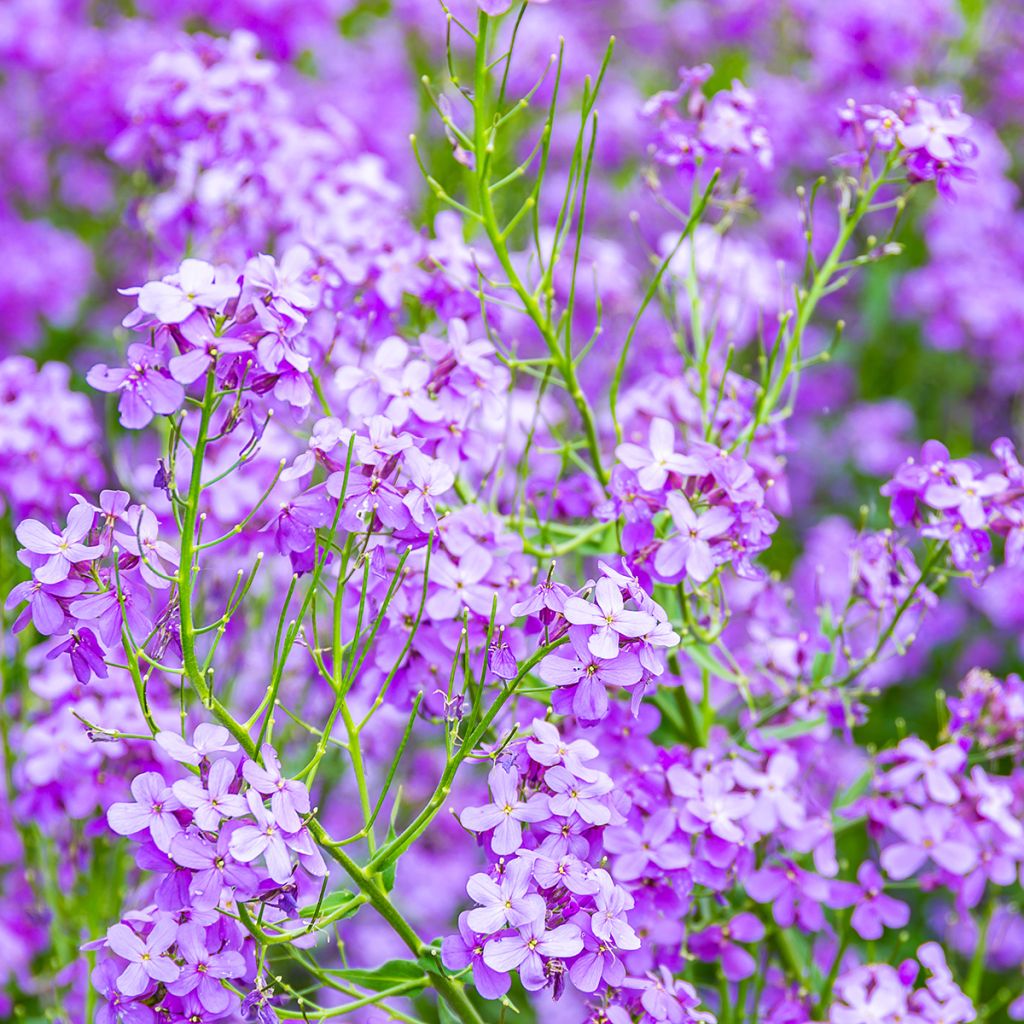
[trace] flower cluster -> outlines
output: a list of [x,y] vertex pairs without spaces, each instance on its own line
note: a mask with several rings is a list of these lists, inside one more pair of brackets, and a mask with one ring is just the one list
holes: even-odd
[[840,112],[841,125],[852,135],[857,151],[867,160],[874,153],[897,153],[910,182],[934,181],[943,195],[952,196],[953,181],[974,181],[974,171],[970,165],[977,155],[977,146],[970,137],[971,119],[963,113],[958,99],[952,98],[938,102],[925,98],[913,87],[895,95],[892,108],[871,104],[859,104],[851,99]]
[[923,536],[948,545],[954,565],[977,576],[988,568],[994,535],[1005,537],[1005,561],[1012,566],[1018,564],[1024,551],[1024,490],[1024,468],[1019,464],[1013,444],[1006,438],[996,441],[992,449],[999,463],[987,467],[975,459],[951,459],[948,450],[938,442],[927,442],[919,459],[909,458],[883,488],[883,493],[891,498],[893,521],[898,525],[913,525]]
[[724,164],[770,169],[773,161],[773,150],[767,131],[758,116],[756,99],[739,81],[733,81],[731,89],[719,91],[708,99],[702,88],[713,72],[711,65],[704,64],[694,67],[680,69],[677,89],[656,93],[643,106],[643,116],[653,123],[656,132],[648,150],[657,164],[692,171],[698,167],[716,167]]
[[461,825],[481,836],[490,854],[491,870],[471,876],[466,891],[479,906],[459,916],[460,934],[444,941],[443,958],[448,969],[460,970],[472,965],[474,982],[481,994],[493,999],[509,991],[509,972],[517,972],[527,991],[550,987],[557,999],[567,981],[585,994],[622,984],[626,972],[616,952],[637,949],[641,942],[625,919],[634,902],[601,866],[603,835],[620,817],[609,775],[587,765],[599,752],[586,739],[564,743],[555,725],[538,719],[533,722],[532,738],[506,749],[488,777],[491,803],[462,810]]
[[[1017,673],[1024,622],[1024,468],[1017,458],[1016,371],[1024,364],[1020,195],[1007,142],[1020,124],[1011,48],[1024,29],[1005,1],[644,3],[585,3],[138,0],[130,5],[11,0],[0,6],[0,243],[11,269],[0,308],[0,570],[5,598],[0,690],[0,1016],[108,1024],[533,1018],[620,1024],[964,1024],[1024,1017],[1018,970],[1024,959],[1024,687]],[[683,60],[676,88],[643,100]],[[886,107],[843,100],[891,95]]]
[[110,829],[139,843],[139,859],[159,881],[152,890],[152,903],[108,928],[105,938],[92,944],[106,953],[93,972],[93,983],[106,1000],[110,1019],[152,1019],[153,1012],[184,1021],[234,1019],[242,1008],[239,998],[223,982],[252,987],[256,972],[251,936],[238,920],[221,912],[249,902],[259,909],[260,927],[272,929],[297,916],[300,904],[315,901],[326,867],[301,818],[310,810],[309,794],[303,783],[283,777],[274,748],[264,743],[260,761],[237,759],[238,745],[221,726],[198,726],[190,744],[177,733],[160,732],[155,739],[172,758],[196,773],[169,785],[162,773],[148,772],[136,776],[131,785],[132,801],[113,803],[106,813]]

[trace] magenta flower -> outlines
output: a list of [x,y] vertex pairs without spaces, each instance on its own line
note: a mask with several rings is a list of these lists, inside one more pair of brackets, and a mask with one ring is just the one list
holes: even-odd
[[977,862],[977,848],[963,838],[952,809],[942,806],[929,806],[922,811],[905,805],[894,812],[888,822],[889,827],[900,836],[902,841],[891,844],[882,851],[880,859],[882,867],[890,877],[896,880],[906,879],[919,870],[929,859],[952,874],[962,876],[971,871]]
[[243,774],[247,782],[262,795],[270,797],[272,811],[277,824],[287,832],[298,832],[302,826],[300,816],[309,813],[310,807],[309,793],[305,785],[299,781],[284,778],[277,754],[269,744],[263,744],[261,754],[265,767],[260,766],[256,761],[247,760],[243,765]]
[[600,658],[614,658],[619,651],[619,637],[630,639],[644,635],[654,628],[656,623],[653,617],[644,612],[625,610],[621,590],[611,579],[603,578],[596,585],[593,603],[578,597],[571,597],[565,603],[563,614],[570,624],[595,627],[588,639],[588,647],[591,653]]
[[682,475],[699,475],[705,471],[703,460],[675,452],[675,431],[668,419],[656,418],[651,421],[649,433],[649,443],[647,448],[633,443],[620,444],[616,449],[616,457],[628,468],[636,472],[640,487],[647,491],[658,491],[664,486],[670,473]]
[[735,520],[731,512],[721,506],[714,506],[699,515],[693,509],[686,497],[680,492],[674,492],[667,498],[667,505],[678,533],[665,540],[657,550],[654,564],[656,572],[666,580],[672,580],[685,571],[685,576],[698,584],[704,583],[713,575],[716,563],[710,542],[723,536]]
[[120,835],[128,836],[148,831],[159,849],[166,853],[169,849],[172,838],[182,829],[174,813],[183,807],[162,776],[155,772],[145,772],[135,777],[130,785],[135,802],[120,802],[112,804],[107,811],[107,821],[112,830]]
[[535,794],[525,801],[519,798],[519,774],[514,768],[508,769],[496,764],[487,777],[493,803],[464,809],[460,816],[461,824],[468,830],[480,833],[494,830],[491,840],[491,850],[500,856],[506,856],[518,850],[522,843],[521,822],[538,822],[549,816],[548,799],[544,794]]
[[523,986],[530,991],[536,991],[544,987],[547,982],[544,959],[562,959],[574,956],[583,950],[583,939],[579,927],[573,924],[563,924],[551,930],[546,930],[543,920],[530,922],[518,929],[518,933],[489,940],[484,947],[484,962],[493,970],[503,973],[507,973],[518,969]]
[[148,425],[155,414],[169,415],[177,411],[184,402],[185,394],[183,386],[170,377],[156,351],[147,345],[137,343],[129,346],[127,353],[129,365],[124,368],[109,368],[104,364],[97,364],[87,374],[87,382],[99,391],[120,393],[119,408],[121,424],[128,429],[140,429]]
[[102,546],[82,543],[92,529],[95,514],[91,507],[83,504],[77,504],[69,511],[66,529],[59,535],[52,532],[35,519],[21,521],[15,531],[19,543],[28,551],[45,557],[45,561],[33,570],[34,579],[43,584],[56,584],[66,580],[75,563],[96,559],[102,555]]
[[129,962],[118,978],[117,986],[125,996],[138,996],[145,992],[153,982],[170,983],[179,977],[179,968],[165,953],[175,941],[178,927],[170,917],[160,916],[146,940],[140,937],[125,924],[112,925],[107,932],[107,944],[115,954]]
[[531,880],[531,864],[526,858],[515,858],[507,867],[504,874],[496,881],[486,874],[480,873],[472,875],[467,883],[467,893],[479,906],[468,913],[467,922],[470,928],[481,934],[491,935],[507,925],[517,927],[534,920],[543,919],[546,908],[543,898],[537,893],[528,894]]
[[753,975],[756,970],[756,963],[752,955],[738,944],[760,942],[765,933],[764,926],[758,918],[750,913],[740,913],[725,924],[712,926],[692,934],[687,942],[690,952],[702,961],[719,961],[724,977],[730,981],[740,981]]

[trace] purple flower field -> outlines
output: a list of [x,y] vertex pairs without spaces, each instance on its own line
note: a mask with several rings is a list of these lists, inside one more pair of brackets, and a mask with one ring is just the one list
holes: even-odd
[[1,0],[0,7],[0,794],[0,1020],[30,1024],[319,1024],[999,1024],[1024,1018],[1024,70],[1024,7],[1011,0]]

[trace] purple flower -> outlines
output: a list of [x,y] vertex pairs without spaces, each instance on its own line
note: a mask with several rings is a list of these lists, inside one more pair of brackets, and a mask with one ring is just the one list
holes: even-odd
[[248,760],[243,764],[243,774],[247,782],[260,793],[270,797],[272,811],[277,824],[287,832],[298,832],[302,826],[300,816],[309,813],[310,807],[309,793],[305,785],[297,780],[285,779],[282,774],[280,762],[274,749],[268,744],[262,744],[261,753],[265,768],[254,761]]
[[944,109],[930,101],[917,98],[913,104],[913,120],[904,124],[897,134],[900,144],[910,150],[923,149],[936,161],[944,162],[952,160],[956,154],[955,142],[966,134],[972,120],[953,106]]
[[537,822],[549,816],[548,798],[542,794],[535,794],[525,801],[518,797],[519,775],[515,768],[508,769],[496,764],[487,777],[493,803],[464,809],[460,816],[460,823],[467,829],[474,832],[484,832],[494,830],[491,840],[491,850],[500,856],[506,856],[518,850],[522,843],[521,822]]
[[411,483],[403,502],[408,509],[413,521],[424,531],[433,530],[437,524],[437,516],[434,503],[435,498],[448,492],[455,482],[455,477],[450,468],[438,459],[432,459],[411,447],[404,455],[404,466]]
[[551,623],[555,616],[562,613],[567,599],[571,596],[571,591],[563,584],[546,580],[538,584],[525,599],[512,605],[510,609],[511,614],[516,617],[527,616],[535,616],[545,623]]
[[712,926],[692,934],[688,941],[689,951],[699,959],[706,961],[720,961],[723,976],[730,981],[740,981],[753,975],[756,969],[756,963],[752,955],[736,943],[760,942],[766,932],[759,918],[750,913],[740,913],[725,924]]
[[140,429],[149,424],[155,414],[169,415],[180,409],[185,397],[184,387],[169,376],[157,352],[146,345],[135,343],[128,347],[127,354],[129,365],[125,368],[109,368],[104,364],[97,364],[87,374],[88,383],[98,390],[106,392],[120,392],[119,408],[121,424],[128,429]]
[[675,433],[672,423],[662,418],[654,418],[651,423],[649,433],[649,443],[647,448],[633,443],[620,444],[616,449],[616,457],[630,469],[636,472],[640,487],[646,491],[658,491],[664,486],[670,473],[684,475],[699,475],[706,469],[700,459],[678,453],[674,449]]
[[253,870],[237,863],[229,852],[232,835],[225,830],[217,838],[215,843],[207,841],[198,835],[182,832],[172,838],[168,854],[175,863],[195,872],[189,885],[189,894],[195,909],[209,909],[218,906],[224,887],[233,887],[249,893],[257,885],[257,876]]
[[576,895],[592,895],[598,891],[600,887],[588,865],[577,857],[567,853],[556,860],[540,854],[533,854],[533,872],[538,884],[544,889],[553,889],[562,885],[570,892]]
[[229,847],[231,855],[241,863],[249,863],[263,854],[270,877],[275,881],[284,884],[292,878],[292,866],[289,852],[280,827],[272,813],[267,810],[255,790],[249,790],[246,795],[250,811],[255,821],[255,825],[245,825],[232,832]]
[[479,873],[472,875],[467,883],[467,893],[479,906],[468,913],[467,924],[477,933],[490,935],[507,925],[517,927],[537,919],[543,919],[546,908],[543,898],[537,893],[528,894],[531,880],[531,864],[526,858],[515,858],[508,866],[497,882],[487,874]]
[[871,861],[864,861],[858,869],[857,877],[861,892],[852,913],[851,924],[861,938],[868,940],[877,940],[883,935],[883,926],[891,928],[902,928],[908,923],[910,916],[910,908],[905,904],[884,894],[884,881],[876,866]]
[[680,843],[670,841],[677,833],[676,815],[669,809],[661,808],[644,819],[641,832],[629,827],[610,828],[603,835],[605,849],[614,856],[614,876],[622,881],[631,881],[643,877],[651,864],[665,872],[685,867],[690,863],[691,857],[689,849]]
[[27,625],[30,618],[37,631],[44,636],[54,635],[61,631],[67,619],[62,599],[74,598],[85,590],[85,582],[75,579],[67,579],[55,584],[40,583],[36,578],[18,584],[12,589],[5,603],[7,610],[27,601],[28,605],[12,626],[15,633]]
[[788,789],[799,776],[799,763],[789,752],[781,751],[770,756],[764,772],[758,772],[742,761],[737,761],[734,767],[734,775],[737,782],[745,788],[756,793],[754,805],[747,819],[751,825],[766,836],[781,825],[788,828],[799,828],[803,826],[805,818],[804,808]]
[[905,805],[894,812],[887,823],[903,840],[892,844],[882,851],[880,859],[882,867],[892,879],[901,880],[910,877],[930,859],[944,869],[955,875],[964,875],[971,871],[977,862],[977,848],[962,837],[952,810],[943,806],[929,806],[922,811]]
[[728,843],[741,843],[744,838],[744,831],[735,823],[747,816],[754,808],[754,798],[748,793],[734,792],[732,779],[722,773],[710,773],[696,777],[678,765],[674,765],[668,772],[669,786],[676,795],[685,798],[685,811],[699,822],[707,826],[711,833]]
[[929,799],[937,803],[952,805],[960,800],[960,790],[953,777],[959,777],[966,762],[966,753],[957,745],[952,743],[933,749],[916,737],[911,736],[904,739],[891,755],[898,763],[885,774],[883,781],[885,791],[901,792],[919,781],[923,783],[924,791]]
[[229,299],[237,295],[239,291],[238,283],[221,280],[216,269],[210,264],[197,259],[189,258],[182,261],[177,273],[164,277],[162,281],[149,282],[137,289],[123,289],[122,294],[136,294],[139,310],[154,316],[163,324],[178,324],[187,318],[199,307],[218,309]]
[[194,991],[203,1008],[213,1014],[220,1014],[227,1010],[231,1002],[232,996],[220,983],[220,979],[232,979],[244,975],[246,971],[245,960],[241,954],[230,949],[213,954],[206,948],[205,929],[195,923],[187,923],[179,928],[177,938],[177,949],[185,963],[181,968],[178,977],[168,983],[168,991],[175,995],[182,996]]
[[583,950],[570,966],[569,975],[574,986],[582,992],[596,992],[602,984],[617,986],[621,985],[625,978],[625,969],[610,942],[592,935],[585,914],[577,914],[572,921],[580,927],[583,941]]
[[155,772],[145,772],[135,777],[130,785],[135,801],[113,803],[107,811],[107,820],[112,830],[120,835],[129,836],[148,831],[159,849],[167,853],[172,839],[182,829],[173,812],[182,808],[181,804],[162,776]]
[[118,587],[110,586],[104,590],[77,598],[70,603],[69,610],[76,619],[94,622],[97,626],[102,640],[108,647],[116,644],[120,639],[125,622],[132,636],[139,638],[147,636],[152,628],[152,622],[142,609],[148,606],[149,594],[145,588],[131,585],[128,579],[122,577]]
[[129,997],[117,989],[117,978],[121,972],[120,965],[113,960],[102,960],[92,972],[90,978],[92,985],[104,998],[105,1002],[96,1008],[94,1020],[95,1024],[154,1024],[157,1018],[150,1006]]
[[514,679],[518,673],[518,664],[510,646],[504,638],[504,625],[499,630],[499,635],[488,647],[488,668],[495,677],[506,681]]
[[99,679],[107,679],[109,674],[105,660],[105,652],[91,630],[85,626],[70,632],[66,640],[57,644],[48,651],[46,660],[54,660],[62,654],[68,654],[75,677],[83,684],[88,683],[94,674]]
[[667,505],[678,533],[664,541],[657,550],[654,563],[656,572],[666,580],[672,580],[685,571],[686,576],[699,584],[706,582],[714,573],[716,561],[710,543],[726,533],[734,520],[732,513],[722,506],[714,506],[699,515],[695,513],[687,498],[680,492],[674,492],[667,498]]
[[542,680],[550,685],[572,692],[571,708],[584,724],[598,721],[606,716],[608,711],[607,685],[625,687],[638,682],[643,674],[642,667],[636,655],[626,651],[619,651],[614,658],[607,659],[594,656],[588,647],[589,631],[586,627],[572,627],[569,631],[570,643],[568,651],[552,653],[541,661],[538,672]]
[[218,829],[223,819],[240,817],[247,813],[247,803],[241,795],[230,791],[237,777],[234,765],[229,760],[221,759],[212,764],[206,786],[198,779],[179,780],[173,783],[172,790],[183,806],[192,810],[195,823],[201,829],[212,832]]
[[485,944],[483,957],[485,964],[493,970],[503,973],[507,973],[518,969],[523,986],[531,992],[544,988],[547,980],[545,972],[545,958],[565,958],[574,956],[583,950],[583,939],[579,927],[573,924],[564,924],[551,930],[546,930],[543,920],[530,922],[518,929],[518,933],[492,939]]
[[625,610],[621,590],[611,579],[603,578],[596,585],[593,604],[579,597],[571,597],[565,603],[563,614],[571,624],[596,627],[588,638],[588,647],[591,653],[600,658],[614,658],[619,651],[619,637],[635,638],[645,634],[655,627],[656,623],[653,617],[644,612]]
[[103,552],[101,546],[82,543],[92,528],[95,514],[91,507],[77,503],[69,512],[66,529],[59,535],[52,532],[35,519],[23,520],[16,529],[16,536],[20,544],[28,551],[45,557],[45,561],[33,570],[34,579],[43,584],[55,584],[66,580],[75,563],[99,558]]
[[489,618],[495,594],[494,590],[481,582],[491,568],[494,559],[482,547],[474,545],[460,555],[458,565],[444,554],[435,555],[430,562],[430,582],[438,586],[428,598],[426,605],[427,614],[436,619],[449,619],[460,616],[463,608]]
[[144,506],[132,506],[124,516],[124,528],[115,531],[115,539],[125,550],[141,559],[139,570],[146,583],[157,589],[166,589],[171,584],[163,577],[175,574],[179,562],[178,553],[167,543],[159,539],[159,523],[153,511]]
[[442,962],[449,970],[460,971],[472,965],[473,978],[474,984],[482,997],[489,1000],[498,999],[508,991],[511,983],[508,974],[497,971],[488,966],[484,960],[484,938],[473,931],[468,924],[468,911],[458,915],[459,936],[446,936],[442,943]]
[[985,500],[1005,491],[1010,486],[1005,477],[995,473],[977,477],[971,467],[964,463],[950,463],[951,484],[941,481],[930,484],[924,494],[924,500],[934,508],[946,511],[956,511],[969,529],[983,529],[987,524],[989,518],[985,508]]
[[634,907],[634,899],[626,890],[613,882],[609,874],[601,868],[594,871],[600,888],[594,899],[595,909],[591,919],[591,927],[595,937],[612,943],[620,949],[631,950],[639,949],[641,944],[640,940],[626,919],[626,913]]
[[605,825],[611,820],[611,811],[606,800],[599,799],[611,792],[613,785],[611,778],[602,774],[594,781],[582,781],[567,769],[561,766],[555,766],[545,771],[545,783],[553,792],[549,805],[553,814],[567,818],[576,813],[585,821],[593,825]]
[[116,924],[107,930],[107,944],[114,953],[129,963],[117,979],[117,987],[125,996],[138,996],[147,990],[152,982],[166,983],[174,981],[179,975],[179,968],[165,953],[174,942],[179,928],[170,917],[160,916],[146,940],[142,939],[125,924]]
[[774,920],[782,927],[791,927],[797,922],[807,932],[817,932],[826,925],[822,907],[834,904],[828,880],[803,870],[787,859],[782,865],[766,867],[752,873],[746,880],[747,894],[760,904],[771,903]]
[[548,766],[562,764],[577,778],[587,781],[594,781],[599,773],[584,766],[583,762],[592,760],[599,756],[599,750],[587,740],[579,739],[567,743],[563,741],[556,726],[541,719],[534,719],[532,725],[534,738],[527,742],[526,749],[531,759],[541,765]]
[[229,753],[239,750],[239,744],[231,739],[230,733],[224,726],[201,722],[194,730],[192,744],[188,744],[178,733],[165,730],[158,733],[155,738],[158,745],[174,760],[184,764],[199,765],[212,754],[222,752]]

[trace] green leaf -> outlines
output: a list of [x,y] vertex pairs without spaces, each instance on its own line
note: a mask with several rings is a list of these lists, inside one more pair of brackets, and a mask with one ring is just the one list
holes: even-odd
[[[342,889],[327,895],[321,904],[317,916],[323,918],[336,914],[347,904],[356,899],[356,894],[346,889]],[[317,911],[317,906],[314,904],[300,909],[300,917],[305,918],[312,918]],[[336,919],[343,919],[357,912],[362,904],[358,904]]]
[[831,673],[833,669],[835,660],[833,652],[819,652],[814,655],[812,666],[812,679],[815,684],[821,684]]
[[720,661],[707,646],[698,644],[691,646],[682,647],[682,652],[699,667],[707,671],[716,677],[732,683],[738,686],[742,681],[739,676]]
[[[387,865],[381,873],[381,879],[386,892],[391,892],[395,885],[397,866],[397,858],[393,858]],[[397,837],[397,833],[394,823],[392,819],[387,833],[385,843],[385,847]]]
[[338,976],[358,986],[375,991],[382,991],[410,981],[423,979],[424,973],[422,969],[417,963],[403,960],[392,960],[372,969],[344,969],[337,972]]
[[826,723],[825,715],[819,715],[808,719],[799,720],[776,726],[765,727],[760,731],[765,734],[778,739],[789,739],[808,734]]
[[837,796],[833,809],[839,809],[850,805],[868,789],[874,775],[874,768],[869,766],[859,777]]
[[438,999],[438,1008],[440,1024],[462,1024],[461,1020],[443,999]]

